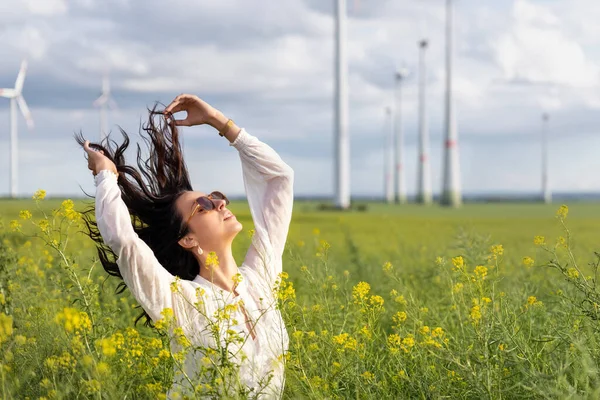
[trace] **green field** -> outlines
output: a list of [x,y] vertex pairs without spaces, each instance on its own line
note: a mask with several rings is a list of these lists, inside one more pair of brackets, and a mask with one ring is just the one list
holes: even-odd
[[[599,251],[600,204],[569,203],[568,235],[556,214],[560,204],[468,204],[460,209],[369,203],[367,212],[319,212],[315,203],[297,202],[295,208],[283,267],[290,277],[283,282],[280,300],[291,338],[287,364],[286,398],[596,398],[600,395],[599,348],[597,341],[600,294],[596,288],[594,251]],[[140,323],[132,329],[139,310],[129,294],[115,295],[116,279],[106,279],[90,240],[82,235],[76,222],[69,222],[60,199],[40,200],[38,211],[34,200],[0,200],[0,283],[1,299],[0,341],[3,351],[1,373],[3,398],[156,398],[168,388],[175,359],[164,354],[167,339]],[[253,228],[246,203],[234,202],[229,206],[247,231]],[[251,239],[244,231],[234,242],[234,255],[240,263]],[[32,222],[41,220],[43,210],[58,224],[44,232]],[[33,212],[33,220],[19,219],[20,209]],[[21,232],[12,231],[10,220],[20,220]],[[543,244],[534,244],[534,236],[544,236]],[[125,345],[114,345],[116,337],[124,338]],[[74,209],[81,210],[85,203],[76,200]],[[209,387],[200,387],[197,392],[211,394]],[[51,209],[64,210],[52,218]],[[105,350],[113,343],[115,352]],[[42,238],[26,238],[34,233]]]

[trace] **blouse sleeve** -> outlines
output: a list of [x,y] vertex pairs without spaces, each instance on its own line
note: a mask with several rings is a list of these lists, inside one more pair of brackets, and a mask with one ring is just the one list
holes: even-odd
[[235,141],[231,143],[239,152],[243,173],[246,194],[255,228],[251,246],[246,256],[244,264],[258,273],[271,288],[278,276],[282,271],[282,256],[286,241],[292,214],[293,202],[293,186],[294,172],[271,147],[259,140],[242,129]]
[[169,288],[175,277],[162,267],[147,244],[139,238],[133,229],[129,212],[121,197],[121,192],[117,184],[117,178],[115,174],[107,170],[102,170],[96,176],[95,181],[96,185],[95,212],[98,228],[105,243],[113,250],[117,257],[117,263],[124,281],[136,299],[153,320],[156,321],[162,318],[161,313],[164,308],[173,308],[173,294]]

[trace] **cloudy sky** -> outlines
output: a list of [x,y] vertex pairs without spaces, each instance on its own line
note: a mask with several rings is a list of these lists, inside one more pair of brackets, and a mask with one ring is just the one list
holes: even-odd
[[[12,87],[22,58],[30,62],[23,93],[32,111],[37,126],[30,132],[19,115],[19,194],[27,195],[42,187],[54,195],[78,195],[84,189],[93,190],[93,183],[81,151],[71,137],[80,128],[89,140],[99,138],[99,113],[91,104],[100,93],[102,72],[109,70],[117,110],[110,113],[109,123],[114,131],[118,125],[135,136],[154,101],[166,103],[181,92],[196,93],[275,148],[296,171],[296,194],[333,194],[333,0],[248,1],[137,0],[0,0],[0,87]],[[539,191],[541,170],[540,139],[542,111],[550,114],[551,185],[554,191],[600,191],[600,113],[600,3],[596,0],[457,0],[456,95],[463,191],[469,193]],[[440,190],[444,83],[444,0],[348,0],[348,36],[352,194],[383,195],[384,108],[391,103],[394,68],[404,64],[412,73],[405,85],[403,109],[406,140],[406,171],[408,194],[415,193],[417,164],[417,41],[425,36],[430,39],[428,85],[433,191]],[[204,191],[218,189],[236,196],[244,192],[237,152],[209,128],[184,128],[185,153],[195,187]],[[0,197],[9,193],[9,101],[0,101]]]

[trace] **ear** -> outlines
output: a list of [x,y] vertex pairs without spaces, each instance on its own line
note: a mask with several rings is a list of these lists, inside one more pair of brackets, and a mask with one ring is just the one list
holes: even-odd
[[183,247],[184,249],[188,250],[192,250],[193,248],[198,246],[198,244],[196,240],[192,237],[188,235],[186,235],[178,241],[179,245]]

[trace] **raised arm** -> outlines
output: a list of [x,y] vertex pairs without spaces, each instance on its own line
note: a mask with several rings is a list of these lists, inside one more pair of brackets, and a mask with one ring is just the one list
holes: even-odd
[[117,257],[117,263],[124,281],[136,299],[152,319],[154,321],[161,319],[161,311],[165,308],[173,308],[173,294],[169,288],[175,277],[162,267],[147,244],[139,238],[133,229],[129,212],[121,197],[121,193],[117,183],[117,176],[109,170],[102,170],[95,177],[96,188],[95,207],[95,212],[98,228],[105,243],[113,250]]
[[88,157],[88,167],[95,175],[96,192],[95,203],[95,215],[98,228],[103,240],[117,256],[117,263],[123,280],[139,303],[154,321],[161,319],[161,313],[164,308],[173,308],[173,294],[170,290],[170,284],[175,278],[162,267],[147,244],[139,238],[132,227],[130,214],[121,196],[121,192],[117,183],[117,169],[113,162],[100,151],[96,151],[91,148],[88,140],[83,145]]
[[253,243],[245,259],[245,264],[254,269],[266,279],[268,283],[272,285],[277,276],[282,270],[282,257],[287,237],[293,209],[293,185],[294,175],[293,171],[272,148],[242,129],[232,145],[239,151],[242,167],[246,193],[255,228]]
[[293,202],[293,171],[279,156],[273,149],[239,127],[220,112],[196,96],[182,93],[164,111],[167,117],[184,110],[187,114],[186,119],[174,120],[177,126],[190,126],[208,124],[218,130],[220,135],[225,136],[239,152],[242,165],[245,187],[251,212],[255,226],[255,233],[253,243],[248,252],[244,264],[259,273],[270,287],[282,270],[281,260],[291,218]]

